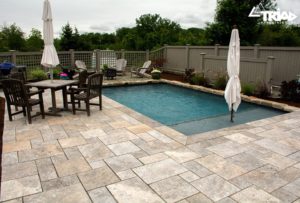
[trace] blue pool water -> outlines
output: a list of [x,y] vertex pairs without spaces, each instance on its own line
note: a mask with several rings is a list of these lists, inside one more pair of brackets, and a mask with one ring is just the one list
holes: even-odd
[[231,126],[278,115],[283,114],[284,112],[273,109],[260,106],[253,104],[242,102],[234,118],[234,123],[230,123],[230,115],[224,97],[176,86],[167,84],[148,84],[146,85],[127,86],[115,87],[109,87],[103,88],[103,94],[108,97],[149,117],[161,123],[169,126],[186,135],[190,135]]

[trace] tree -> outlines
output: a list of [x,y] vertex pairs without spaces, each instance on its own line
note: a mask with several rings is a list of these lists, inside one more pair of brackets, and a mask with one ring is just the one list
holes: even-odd
[[67,51],[71,49],[77,50],[80,51],[85,50],[89,50],[94,49],[92,41],[93,35],[94,34],[83,34],[81,35],[76,27],[73,29],[68,22],[66,25],[62,27],[62,33],[60,37],[60,42],[59,44],[60,50],[64,50]]
[[54,45],[56,49],[57,50],[61,50],[60,43],[60,39],[59,38],[55,38],[54,41]]
[[2,27],[1,34],[0,38],[1,37],[3,41],[1,50],[5,50],[7,51],[10,50],[15,50],[24,51],[25,49],[25,41],[24,34],[20,27],[16,26],[16,24],[11,24],[13,25]]
[[108,49],[112,48],[112,45],[115,44],[116,40],[116,38],[114,34],[103,33],[102,35],[101,33],[101,42],[100,49]]
[[137,42],[140,41],[140,40],[137,35],[137,32],[136,27],[132,28],[126,28],[125,27],[117,29],[116,34],[116,44],[115,48],[118,49],[135,50],[137,50],[137,44],[141,44]]
[[300,38],[299,31],[300,33],[300,28],[295,26],[289,25],[285,23],[273,23],[275,24],[264,25],[263,29],[258,38],[258,43],[264,46],[299,46],[300,44]]
[[31,51],[39,51],[43,49],[43,45],[44,43],[42,39],[42,35],[40,31],[36,29],[32,28],[31,32],[28,39],[26,41],[26,50]]
[[206,36],[209,40],[210,44],[220,43],[219,44],[227,45],[229,42],[230,35],[233,25],[237,25],[238,27],[242,45],[248,45],[256,43],[256,41],[261,24],[262,20],[261,18],[252,18],[248,17],[249,14],[253,7],[261,3],[266,10],[272,9],[277,5],[271,0],[246,0],[242,1],[238,0],[219,0],[217,3],[216,13],[215,18],[215,22],[208,25],[206,29]]
[[140,50],[144,50],[148,49],[150,50],[158,46],[162,46],[165,44],[173,44],[178,41],[179,37],[179,33],[181,29],[180,25],[165,18],[161,18],[158,14],[151,15],[153,14],[145,14],[136,19],[136,29],[137,41],[136,48]]
[[71,27],[69,23],[66,24],[66,25],[62,27],[62,33],[60,39],[60,46],[61,50],[68,51],[70,49],[74,49],[75,47],[75,40],[72,27]]
[[179,37],[179,41],[178,44],[180,45],[184,45],[188,44],[193,45],[204,45],[207,43],[207,39],[206,41],[204,30],[199,28],[191,28],[187,29],[183,29],[180,33]]
[[82,46],[86,48],[83,50],[91,50],[100,49],[101,41],[101,34],[99,33],[85,33],[80,35],[80,41],[85,43]]
[[0,33],[0,51],[3,52],[10,50],[9,49],[7,46],[7,43],[6,43],[4,34],[1,32]]
[[80,46],[81,50],[93,50],[93,46],[92,41],[89,34],[91,34],[89,33],[87,34],[83,34],[79,35],[79,42],[78,46]]

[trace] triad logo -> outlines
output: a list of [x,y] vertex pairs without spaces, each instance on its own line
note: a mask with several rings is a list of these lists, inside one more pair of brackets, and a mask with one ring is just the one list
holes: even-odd
[[275,22],[286,21],[292,21],[296,19],[297,17],[294,13],[290,12],[284,11],[281,12],[279,8],[278,9],[274,11],[270,11],[266,10],[262,4],[263,3],[261,3],[254,7],[253,7],[248,17],[263,17],[263,21],[268,22],[277,21]]

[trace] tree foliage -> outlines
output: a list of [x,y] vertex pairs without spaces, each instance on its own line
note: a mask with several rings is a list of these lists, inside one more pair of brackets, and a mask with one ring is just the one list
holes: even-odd
[[205,33],[204,29],[196,28],[189,28],[185,30],[183,29],[179,34],[179,39],[178,44],[183,45],[189,44],[192,45],[205,45],[207,44],[207,40],[205,37]]
[[153,47],[162,46],[165,44],[173,44],[173,43],[178,41],[179,37],[179,33],[181,29],[180,25],[168,19],[160,17],[158,14],[150,15],[152,14],[146,14],[139,17],[141,18],[136,19],[136,33],[139,39],[139,40],[136,41],[141,43],[138,43],[136,48],[143,50],[149,49],[150,51]]
[[17,24],[13,24],[9,26],[3,26],[1,30],[1,33],[0,38],[1,36],[0,49],[2,51],[17,50],[21,50],[24,51],[25,49],[25,41],[24,34],[21,29],[21,28],[16,25]]
[[262,29],[262,31],[258,37],[258,43],[264,46],[300,46],[300,28],[296,26],[288,25],[285,23],[277,23],[273,24],[265,25]]
[[116,46],[124,48],[130,50],[150,50],[156,47],[160,47],[166,44],[175,44],[178,42],[180,33],[182,29],[181,29],[180,25],[168,19],[160,17],[158,14],[145,14],[136,19],[136,26],[132,28],[121,28],[117,30],[116,35]]
[[229,43],[230,35],[233,25],[237,25],[238,27],[242,46],[243,45],[251,45],[255,44],[261,27],[262,25],[262,18],[252,18],[248,16],[253,7],[261,3],[266,10],[273,9],[276,5],[273,0],[242,0],[244,1],[236,0],[219,0],[217,4],[216,12],[215,17],[215,22],[207,25],[206,32],[206,36],[210,44],[219,44],[226,45]]
[[75,49],[77,47],[75,37],[76,39],[75,34],[72,27],[71,27],[69,23],[66,24],[66,25],[62,27],[62,32],[60,38],[60,48],[63,50]]
[[26,41],[26,50],[31,51],[39,51],[43,49],[43,47],[44,43],[42,39],[42,35],[40,31],[36,29],[33,28],[31,31],[31,32],[28,39]]

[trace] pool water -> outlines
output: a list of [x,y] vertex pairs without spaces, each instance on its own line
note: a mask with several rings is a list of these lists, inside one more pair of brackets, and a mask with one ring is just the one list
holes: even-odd
[[242,102],[234,118],[234,123],[230,123],[230,114],[226,103],[224,97],[206,93],[190,89],[167,84],[148,84],[146,85],[125,86],[115,87],[107,87],[103,88],[103,94],[108,97],[151,118],[176,130],[186,135],[191,135],[231,126],[282,114],[285,112],[245,102]]

